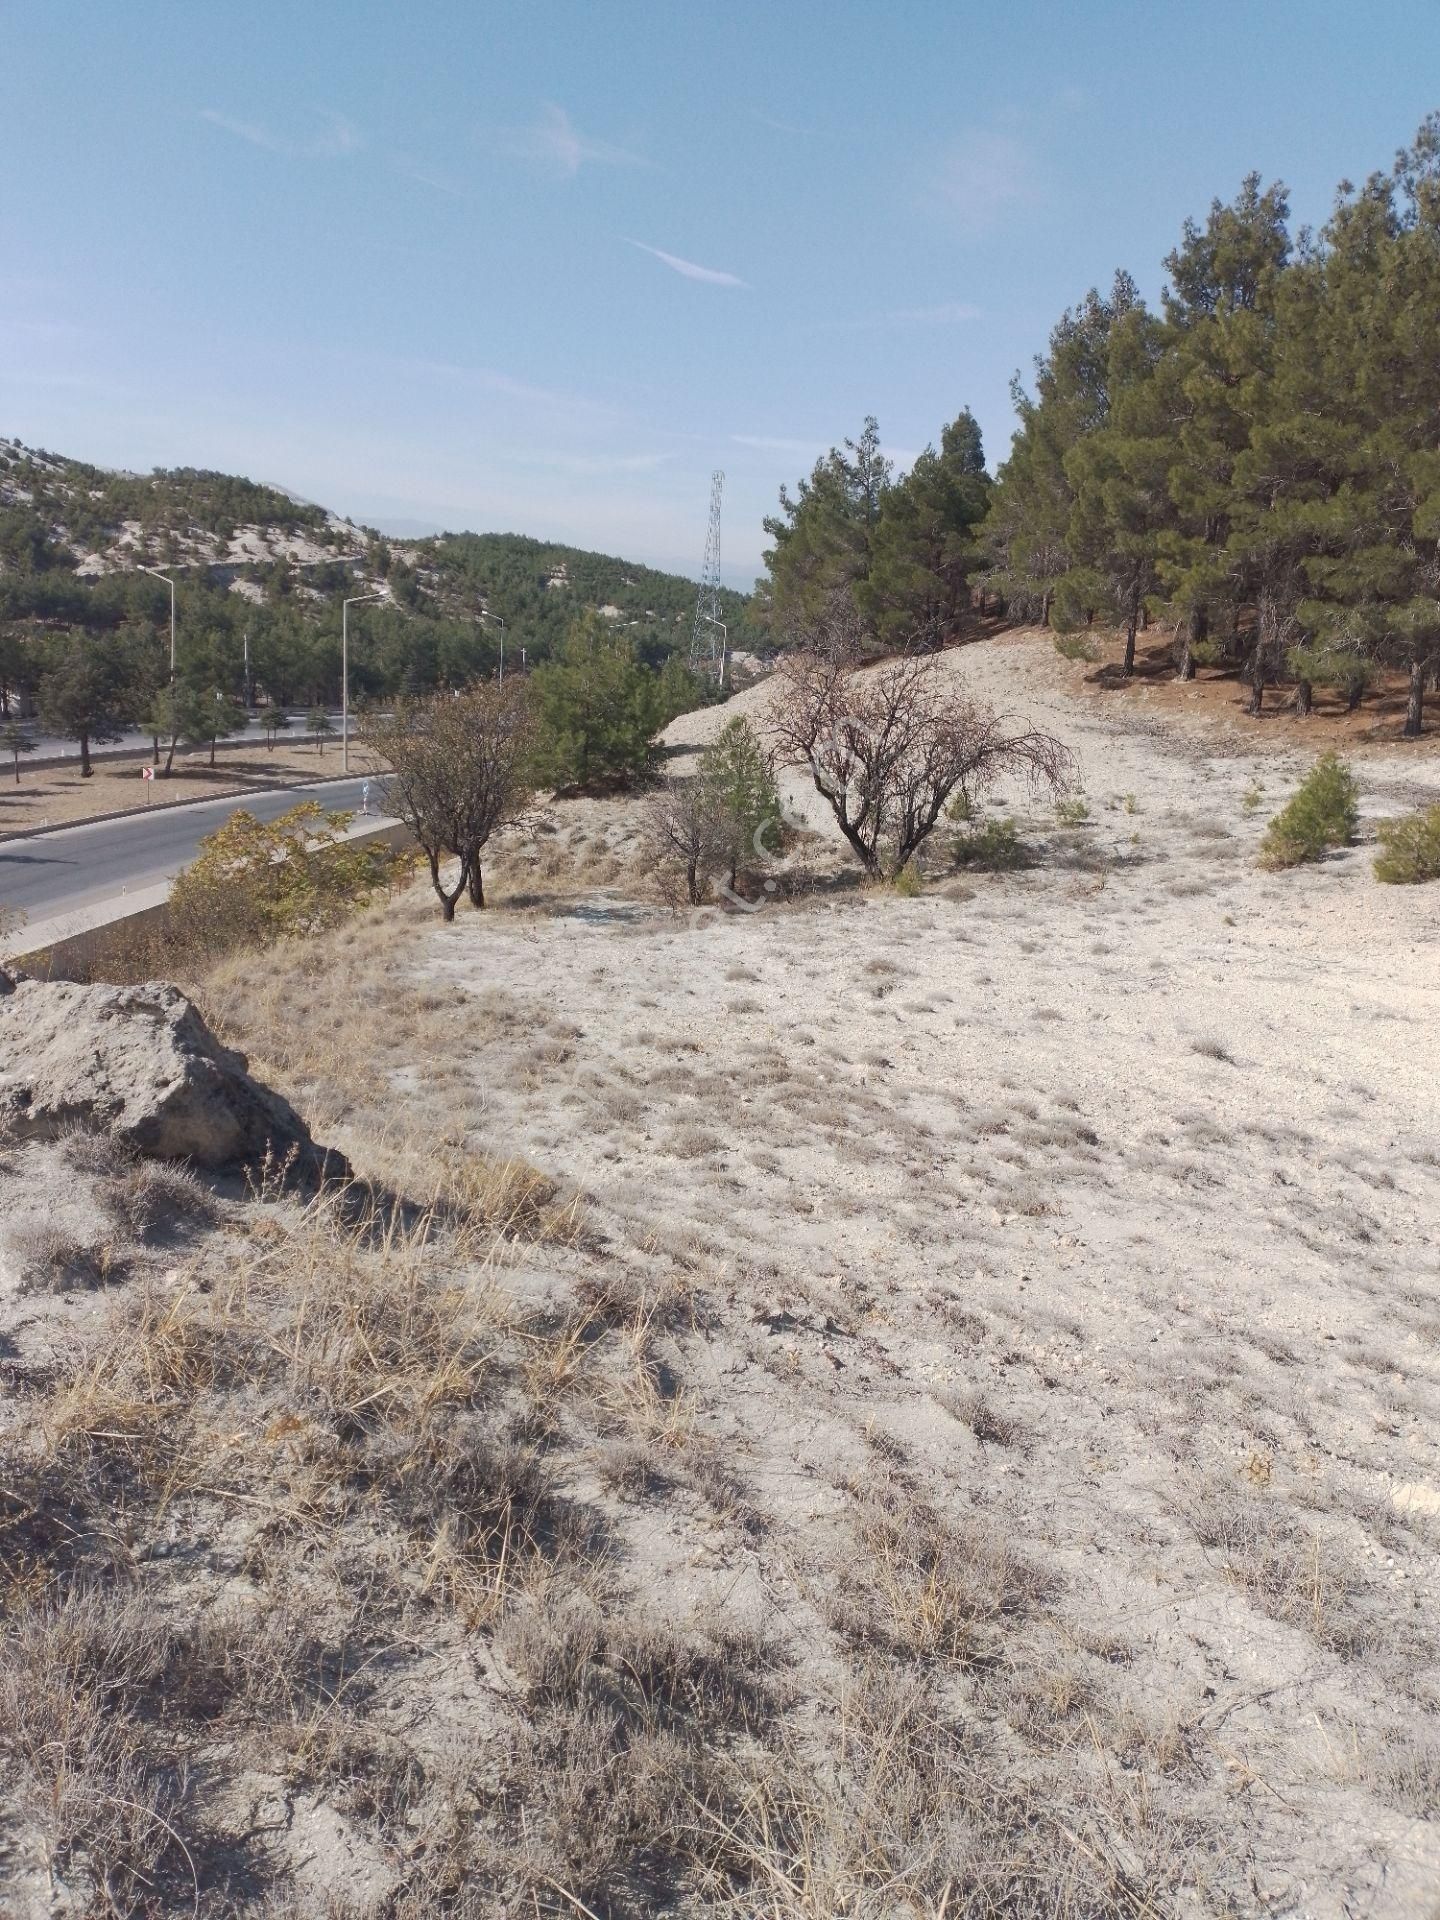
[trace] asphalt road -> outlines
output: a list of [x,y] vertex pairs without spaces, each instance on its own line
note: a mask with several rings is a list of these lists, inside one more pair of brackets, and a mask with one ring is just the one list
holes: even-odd
[[[0,840],[0,906],[21,910],[31,923],[170,879],[194,858],[201,840],[241,806],[262,819],[272,819],[310,797],[328,809],[359,810],[363,781],[358,778],[311,787],[294,787],[165,808],[29,837]],[[371,811],[379,813],[379,781],[371,780]]]
[[[74,740],[43,733],[33,723],[26,726],[26,732],[34,744],[34,752],[24,757],[22,765],[25,770],[34,770],[51,763],[63,763],[80,758],[79,744]],[[92,745],[92,757],[101,760],[127,753],[149,752],[153,736],[142,730],[129,728],[116,739]],[[277,736],[280,744],[303,742],[310,738],[307,728],[308,709],[290,711],[290,728]],[[221,736],[217,744],[222,748],[240,741],[258,743],[268,738],[258,724],[258,716],[236,732]],[[329,715],[338,737],[341,714],[337,707]],[[351,730],[353,739],[356,722],[352,715]]]

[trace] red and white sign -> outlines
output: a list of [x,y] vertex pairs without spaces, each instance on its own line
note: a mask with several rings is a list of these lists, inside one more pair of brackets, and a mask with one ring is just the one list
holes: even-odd
[[153,780],[155,776],[154,768],[150,765],[144,765],[141,770],[141,774],[142,780]]

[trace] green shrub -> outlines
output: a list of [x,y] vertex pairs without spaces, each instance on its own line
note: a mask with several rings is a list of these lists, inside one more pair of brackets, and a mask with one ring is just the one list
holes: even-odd
[[1068,660],[1092,662],[1099,657],[1093,644],[1082,635],[1075,634],[1067,635],[1062,634],[1055,637],[1054,644],[1057,653]]
[[635,776],[645,771],[651,760],[651,743],[662,717],[660,681],[641,663],[627,635],[612,632],[607,621],[591,610],[579,615],[555,654],[535,668],[530,677],[539,728],[534,770],[536,780],[560,789]]
[[1381,850],[1374,860],[1375,877],[1384,883],[1417,884],[1440,879],[1440,804],[1425,811],[1381,822],[1376,828]]
[[891,885],[897,894],[905,898],[914,898],[923,892],[923,881],[913,862],[907,864],[892,878]]
[[352,816],[307,801],[266,823],[244,810],[236,810],[225,824],[201,841],[199,854],[177,877],[163,917],[165,941],[186,956],[214,957],[242,946],[261,947],[282,938],[314,933],[361,910],[408,871],[408,863],[382,841],[348,842],[342,836]]
[[1333,751],[1322,755],[1288,804],[1272,819],[1261,845],[1260,864],[1270,868],[1286,868],[1320,859],[1328,850],[1352,843],[1358,826],[1358,786],[1349,768]]
[[1064,828],[1078,828],[1090,820],[1089,804],[1083,795],[1076,795],[1058,800],[1055,809],[1057,822]]
[[1031,866],[1034,862],[1033,852],[1021,838],[1014,822],[1008,819],[991,819],[969,833],[957,837],[953,847],[953,857],[957,865],[993,872],[1013,871]]
[[780,850],[780,805],[774,779],[774,758],[746,719],[738,717],[728,723],[701,756],[697,775],[716,806],[725,843],[730,883],[734,887],[740,869],[769,854],[773,858]]

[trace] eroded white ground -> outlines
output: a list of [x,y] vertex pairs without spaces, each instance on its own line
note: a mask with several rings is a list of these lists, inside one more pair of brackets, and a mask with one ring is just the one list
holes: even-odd
[[[958,876],[918,899],[837,890],[747,913],[669,918],[619,880],[555,917],[494,914],[430,937],[423,977],[448,996],[472,1041],[466,1096],[477,1137],[579,1184],[631,1241],[683,1259],[725,1311],[676,1356],[698,1420],[724,1443],[775,1529],[736,1569],[798,1634],[834,1573],[849,1491],[880,1438],[941,1507],[984,1510],[1061,1577],[1077,1658],[1171,1758],[1168,1817],[1233,1831],[1229,1897],[1286,1913],[1422,1913],[1440,1885],[1436,1544],[1440,1544],[1440,1121],[1436,1090],[1440,890],[1379,887],[1363,845],[1313,869],[1268,876],[1254,865],[1259,835],[1303,763],[1228,753],[1144,727],[1131,709],[1082,710],[1047,686],[1045,644],[1022,640],[951,655],[950,670],[1070,740],[1094,820],[1080,830],[1029,820],[1041,864],[1025,874]],[[1436,795],[1436,763],[1389,755],[1359,762],[1369,818]],[[555,816],[562,839],[628,854],[634,814],[597,806]],[[670,735],[693,744],[719,721],[690,715]],[[788,798],[823,825],[813,794],[791,781]],[[1005,794],[1003,809],[1026,821],[1025,795]],[[741,702],[763,715],[765,687]]]

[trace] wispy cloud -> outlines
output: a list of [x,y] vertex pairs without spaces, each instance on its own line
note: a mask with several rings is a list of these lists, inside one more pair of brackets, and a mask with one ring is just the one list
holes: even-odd
[[698,282],[733,288],[747,288],[749,283],[734,274],[698,264],[637,240],[631,239],[626,243],[653,256],[681,276]]
[[523,464],[559,472],[576,478],[603,477],[654,472],[673,460],[674,455],[669,453],[603,454],[572,453],[560,450],[532,450],[516,456]]
[[648,164],[644,157],[626,148],[590,137],[575,126],[564,108],[548,102],[537,121],[528,128],[512,130],[500,136],[497,149],[508,156],[536,163],[565,178],[575,177],[584,166],[643,166]]
[[1005,214],[1036,204],[1041,196],[1040,170],[1034,153],[1022,139],[1007,131],[974,129],[959,138],[943,158],[934,187],[964,230],[977,235],[991,230]]
[[383,366],[392,379],[436,383],[513,402],[519,408],[561,416],[569,422],[591,425],[613,422],[617,417],[617,409],[608,403],[577,394],[535,385],[493,368],[463,364],[430,357],[389,353],[351,356],[357,361],[371,367]]
[[812,138],[812,130],[752,108],[749,112],[749,118],[770,130],[790,137],[801,138]]
[[[830,443],[776,436],[741,434],[731,434],[729,438],[732,444],[764,453],[776,454],[812,463],[830,451]],[[892,462],[897,471],[908,471],[919,457],[918,450],[887,447],[882,448],[885,458]]]
[[469,190],[443,171],[434,168],[408,154],[394,152],[388,155],[389,164],[395,172],[407,179],[453,198],[471,198]]
[[781,452],[798,456],[812,456],[821,450],[819,442],[772,436],[740,434],[732,434],[730,438],[733,444],[759,451],[772,452]]
[[875,324],[905,326],[945,326],[961,324],[981,318],[983,310],[971,304],[958,302],[892,310],[879,316]]
[[242,120],[215,109],[207,108],[200,111],[199,118],[264,151],[290,158],[338,158],[354,153],[362,144],[358,129],[341,114],[328,110],[316,110],[318,128],[307,136],[297,139],[278,132],[264,124]]

